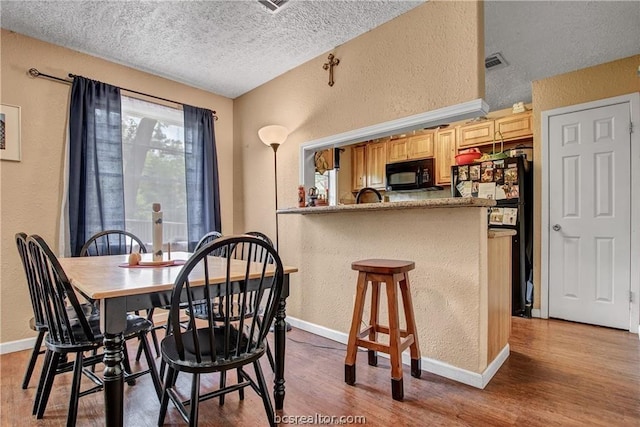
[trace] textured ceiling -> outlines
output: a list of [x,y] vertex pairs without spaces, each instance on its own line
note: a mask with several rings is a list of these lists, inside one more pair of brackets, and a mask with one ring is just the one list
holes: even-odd
[[494,70],[487,70],[485,79],[486,89],[485,99],[492,110],[509,107],[517,101],[531,102],[531,81],[533,81],[640,53],[640,0],[618,2],[600,1],[485,1],[485,54],[501,52],[509,66]]
[[[3,28],[197,87],[231,98],[236,97],[325,52],[420,5],[423,1],[308,1],[290,0],[278,13],[273,13],[256,1],[66,1],[8,1],[2,0],[0,24]],[[47,64],[33,64],[44,72]]]
[[[327,51],[419,5],[424,1],[381,0],[339,1],[311,1],[291,0],[277,13],[272,13],[256,1],[132,1],[124,2],[102,1],[2,1],[0,23],[3,28],[119,63],[229,97],[234,98]],[[640,53],[640,1],[611,2],[607,1],[487,1],[485,5],[485,50],[487,54],[501,52],[509,64],[506,68],[486,71],[486,99],[492,110],[508,107],[519,101],[531,102],[531,81]],[[46,63],[32,65],[46,73]]]

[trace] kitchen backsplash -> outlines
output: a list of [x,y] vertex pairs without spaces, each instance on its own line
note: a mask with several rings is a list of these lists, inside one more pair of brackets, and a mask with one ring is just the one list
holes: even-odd
[[451,192],[450,187],[446,186],[443,190],[431,191],[423,191],[401,192],[385,192],[385,196],[388,196],[390,202],[405,201],[421,200],[428,199],[447,198],[451,197]]

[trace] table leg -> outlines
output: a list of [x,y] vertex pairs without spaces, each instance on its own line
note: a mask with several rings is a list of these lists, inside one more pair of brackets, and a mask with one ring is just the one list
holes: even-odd
[[124,345],[124,331],[126,327],[126,302],[124,298],[101,299],[101,329],[104,334],[104,350],[103,360],[105,365],[103,381],[104,381],[105,425],[111,427],[123,427],[124,407],[123,401],[124,389],[124,373],[122,364]]
[[279,410],[283,409],[285,393],[284,365],[285,359],[286,325],[285,319],[286,315],[286,298],[281,298],[279,302],[278,309],[276,313],[274,327],[275,355],[275,372],[274,389],[275,409]]
[[123,393],[124,383],[122,366],[123,348],[124,339],[122,333],[118,334],[104,334],[104,355],[103,359],[105,364],[104,375],[105,419],[107,426],[123,426]]

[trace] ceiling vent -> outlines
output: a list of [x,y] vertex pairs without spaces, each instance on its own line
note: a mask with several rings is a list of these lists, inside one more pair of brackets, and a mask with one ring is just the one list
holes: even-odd
[[493,70],[506,67],[508,64],[502,56],[501,53],[494,53],[485,58],[485,68],[488,70]]
[[276,12],[284,6],[288,1],[289,0],[258,0],[259,3],[265,6],[271,11],[275,13]]

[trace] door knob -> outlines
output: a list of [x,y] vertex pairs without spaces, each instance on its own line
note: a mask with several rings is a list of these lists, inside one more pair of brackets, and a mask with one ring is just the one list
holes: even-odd
[[561,230],[561,226],[557,224],[553,225],[552,229],[555,231],[559,231]]

